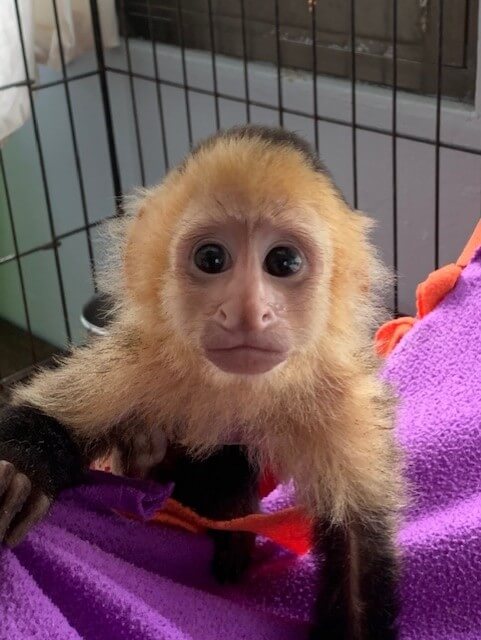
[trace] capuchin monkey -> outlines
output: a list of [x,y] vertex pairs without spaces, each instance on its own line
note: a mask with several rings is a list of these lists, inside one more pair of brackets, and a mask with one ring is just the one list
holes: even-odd
[[[294,134],[261,126],[244,126],[218,133],[198,146],[180,166],[170,172],[162,184],[138,197],[121,223],[120,265],[113,269],[111,292],[119,304],[107,335],[73,351],[57,368],[38,372],[29,383],[14,390],[13,400],[0,417],[0,540],[13,547],[43,515],[62,488],[79,483],[88,464],[118,445],[123,449],[138,436],[161,444],[170,443],[163,464],[154,464],[149,477],[175,479],[175,498],[206,516],[223,520],[257,510],[259,471],[267,467],[281,480],[293,479],[299,504],[307,510],[313,521],[313,550],[321,576],[312,640],[391,640],[396,638],[398,556],[394,542],[402,494],[399,456],[393,433],[393,399],[378,374],[379,366],[371,338],[378,319],[380,292],[388,279],[367,236],[372,223],[365,216],[350,208],[309,146]],[[216,532],[213,571],[222,580],[236,579],[248,564],[254,541],[252,534]]]

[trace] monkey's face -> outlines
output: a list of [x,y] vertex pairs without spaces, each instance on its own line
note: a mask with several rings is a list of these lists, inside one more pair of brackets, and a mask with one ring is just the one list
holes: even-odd
[[[245,375],[263,374],[284,363],[294,351],[302,345],[308,324],[312,290],[322,271],[323,260],[320,250],[300,232],[300,228],[281,220],[276,221],[259,218],[255,222],[242,215],[231,216],[218,198],[217,202],[218,214],[209,224],[207,214],[193,217],[189,231],[178,243],[175,258],[175,268],[184,285],[180,292],[181,314],[191,334],[194,334],[207,360],[225,373]],[[203,224],[197,225],[195,221],[201,219]]]

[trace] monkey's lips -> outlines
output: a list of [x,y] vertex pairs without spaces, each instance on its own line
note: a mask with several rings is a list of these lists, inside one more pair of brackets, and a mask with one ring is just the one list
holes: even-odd
[[285,350],[248,344],[240,344],[235,346],[211,348],[205,348],[206,357],[216,366],[224,372],[237,374],[250,375],[266,373],[287,359],[288,352]]

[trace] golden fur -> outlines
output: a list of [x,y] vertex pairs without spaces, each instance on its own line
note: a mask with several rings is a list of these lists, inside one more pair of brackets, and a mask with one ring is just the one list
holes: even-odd
[[[273,146],[258,138],[221,139],[190,157],[181,168],[171,171],[162,185],[144,193],[132,203],[132,214],[121,222],[120,264],[109,275],[119,306],[108,337],[94,339],[88,346],[74,350],[58,369],[39,373],[29,384],[16,390],[15,402],[33,404],[68,426],[79,442],[92,451],[134,429],[164,429],[169,438],[178,440],[200,455],[233,437],[248,445],[253,458],[261,464],[268,463],[282,478],[293,477],[301,502],[317,513],[326,513],[336,522],[358,515],[395,513],[399,500],[399,469],[392,431],[392,402],[388,388],[378,379],[378,363],[372,347],[372,332],[379,316],[379,293],[387,278],[367,237],[371,224],[367,217],[348,208],[325,173],[315,172],[300,152],[288,147]],[[176,248],[205,211],[211,219],[234,216],[254,225],[260,220],[282,220],[322,248],[323,264],[318,277],[290,315],[298,340],[298,347],[284,365],[261,377],[223,376],[204,358],[198,343],[199,323],[194,304],[187,313],[184,291],[186,283],[176,276]]]

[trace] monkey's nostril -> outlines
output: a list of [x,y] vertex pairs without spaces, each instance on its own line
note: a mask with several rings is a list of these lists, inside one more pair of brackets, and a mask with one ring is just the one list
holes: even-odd
[[270,309],[265,311],[261,317],[261,321],[263,325],[270,324],[273,320],[275,316],[275,315]]

